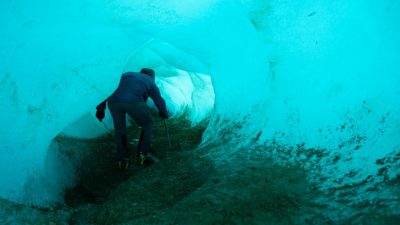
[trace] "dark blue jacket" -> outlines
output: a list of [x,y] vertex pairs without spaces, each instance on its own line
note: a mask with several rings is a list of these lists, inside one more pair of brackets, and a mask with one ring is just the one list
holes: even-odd
[[156,85],[154,79],[148,75],[140,73],[132,72],[127,72],[122,75],[120,81],[118,88],[114,92],[114,93],[99,105],[96,108],[99,110],[104,110],[106,101],[113,102],[129,103],[142,102],[146,102],[149,96],[153,100],[155,104],[159,111],[159,115],[163,117],[167,117],[167,111],[165,101],[161,96],[159,89]]

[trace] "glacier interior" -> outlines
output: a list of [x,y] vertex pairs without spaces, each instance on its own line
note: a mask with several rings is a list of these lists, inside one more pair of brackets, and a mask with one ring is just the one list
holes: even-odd
[[[56,224],[396,224],[400,221],[400,33],[400,2],[395,0],[337,1],[231,0],[158,0],[136,1],[119,0],[45,1],[14,0],[1,3],[0,68],[1,123],[0,130],[0,185],[0,221],[4,224],[37,224],[39,220]],[[156,70],[156,82],[166,100],[173,132],[187,132],[207,121],[200,146],[193,146],[192,160],[208,159],[215,169],[206,176],[199,172],[203,183],[169,207],[159,207],[157,215],[146,215],[136,219],[120,216],[116,223],[109,214],[100,221],[88,222],[81,214],[70,220],[73,210],[55,205],[64,205],[66,190],[76,185],[79,172],[60,150],[69,140],[96,140],[114,132],[110,114],[101,124],[95,118],[95,107],[114,90],[123,72],[140,70],[143,66]],[[73,144],[75,154],[85,154],[89,150]],[[96,206],[99,214],[114,210],[109,206]],[[203,204],[211,210],[196,211],[187,208]],[[189,121],[184,131],[175,122],[183,119]],[[211,217],[205,220],[195,220],[197,214],[207,215],[212,211]],[[36,215],[28,220],[20,219],[25,215]],[[120,185],[129,190],[129,180]],[[198,164],[194,163],[190,168],[197,172]],[[59,137],[68,141],[59,145]],[[301,201],[294,197],[304,194]]]

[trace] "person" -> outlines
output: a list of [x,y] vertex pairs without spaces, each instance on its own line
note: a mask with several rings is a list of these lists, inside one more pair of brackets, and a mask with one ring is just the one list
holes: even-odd
[[96,107],[96,116],[100,122],[101,122],[105,115],[106,104],[108,101],[108,107],[111,113],[115,130],[115,139],[117,147],[118,159],[119,159],[118,163],[120,170],[127,170],[129,166],[129,154],[127,140],[126,115],[127,113],[141,129],[141,133],[136,154],[137,164],[142,167],[145,163],[146,157],[149,152],[153,128],[153,122],[149,108],[146,103],[149,96],[154,102],[159,112],[159,116],[165,119],[169,118],[165,102],[160,93],[159,89],[155,83],[155,74],[154,70],[147,68],[142,68],[140,73],[134,72],[127,72],[122,74],[118,88],[105,100]]

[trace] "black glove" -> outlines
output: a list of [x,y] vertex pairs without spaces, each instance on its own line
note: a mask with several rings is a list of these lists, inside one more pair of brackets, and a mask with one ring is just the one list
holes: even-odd
[[105,110],[97,109],[96,114],[97,119],[98,119],[101,123],[103,118],[104,120],[105,115]]
[[106,103],[108,99],[105,100],[99,104],[96,108],[97,112],[96,110],[96,116],[99,121],[102,122],[103,118],[104,120],[105,115]]

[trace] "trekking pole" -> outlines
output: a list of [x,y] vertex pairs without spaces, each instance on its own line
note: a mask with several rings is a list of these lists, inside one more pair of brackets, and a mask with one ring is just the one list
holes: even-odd
[[165,118],[164,120],[164,124],[167,135],[169,146],[169,148],[172,148],[170,137],[167,125],[166,120]]

